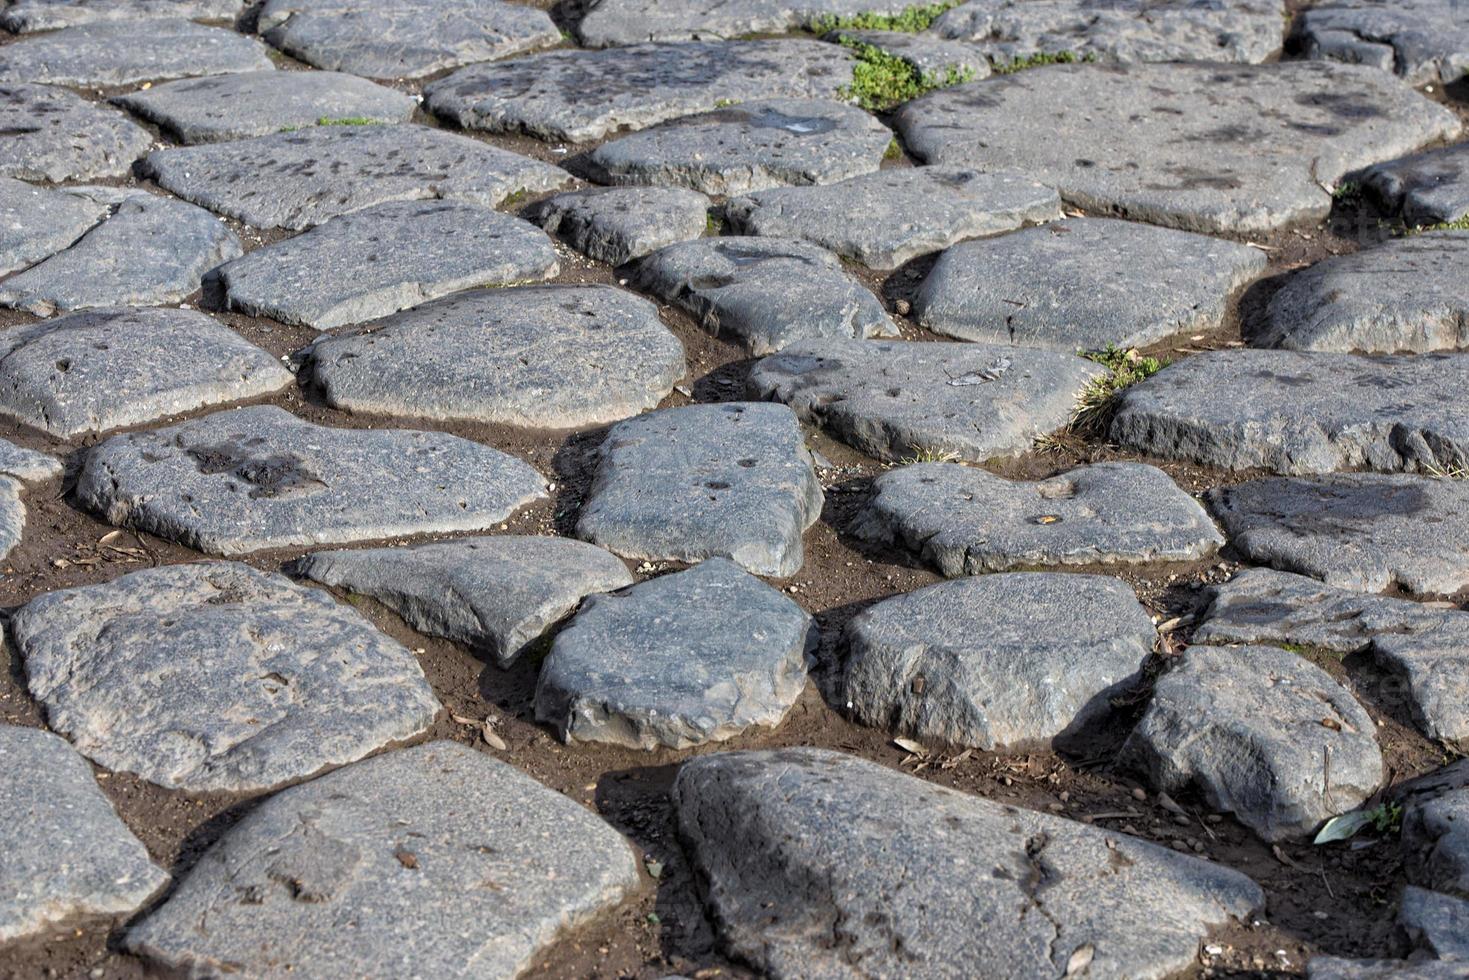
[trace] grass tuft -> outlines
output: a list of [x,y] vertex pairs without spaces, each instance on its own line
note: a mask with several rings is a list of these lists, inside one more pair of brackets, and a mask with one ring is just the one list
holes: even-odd
[[809,23],[809,29],[816,33],[824,33],[842,29],[903,32],[914,33],[928,29],[940,15],[964,2],[964,0],[941,0],[941,2],[911,6],[894,15],[875,13],[861,13],[847,16],[827,15],[815,18]]
[[341,117],[337,118],[324,116],[319,118],[316,123],[317,126],[354,126],[379,125],[381,121],[366,117]]
[[932,91],[971,81],[975,75],[970,67],[950,66],[941,74],[920,72],[914,65],[873,45],[844,38],[841,43],[853,51],[859,59],[853,67],[853,83],[838,90],[839,97],[855,102],[867,111],[882,112]]
[[917,448],[912,455],[900,459],[899,463],[903,465],[911,465],[923,463],[954,463],[959,461],[959,455],[955,451],[932,448]]
[[1115,411],[1116,396],[1125,389],[1155,374],[1167,364],[1158,358],[1140,355],[1135,349],[1120,350],[1110,344],[1105,350],[1078,353],[1106,369],[1107,373],[1091,381],[1081,393],[1069,428],[1072,432],[1083,435],[1100,435],[1105,432]]
[[1444,222],[1428,226],[1419,226],[1411,230],[1409,234],[1420,234],[1428,232],[1449,231],[1469,231],[1469,213],[1453,221]]
[[993,73],[1000,75],[1010,74],[1033,68],[1051,65],[1081,63],[1092,63],[1098,60],[1097,55],[1092,51],[1081,57],[1070,51],[1043,52],[1021,58],[1016,58],[1007,63],[997,63],[993,65]]

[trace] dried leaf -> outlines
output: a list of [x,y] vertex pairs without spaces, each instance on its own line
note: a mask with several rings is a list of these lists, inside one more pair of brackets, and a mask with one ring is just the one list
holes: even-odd
[[1087,969],[1093,960],[1095,951],[1093,945],[1088,943],[1077,948],[1071,955],[1068,960],[1064,975],[1066,977],[1072,977]]
[[482,736],[485,742],[492,748],[498,751],[506,751],[508,748],[507,744],[491,727],[487,720],[482,727]]
[[893,739],[893,744],[915,756],[924,757],[928,755],[928,750],[921,744],[911,739],[901,737]]
[[419,865],[416,855],[400,847],[394,851],[394,856],[404,868],[411,869],[417,869]]
[[1326,822],[1313,840],[1313,844],[1319,845],[1348,839],[1373,822],[1370,814],[1361,810],[1357,810],[1331,818]]

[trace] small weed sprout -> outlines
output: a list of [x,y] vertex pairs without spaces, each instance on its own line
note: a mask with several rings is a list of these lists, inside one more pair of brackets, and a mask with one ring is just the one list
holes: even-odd
[[381,121],[371,118],[358,116],[352,117],[339,117],[341,118],[323,116],[317,119],[316,126],[356,126],[379,125]]
[[1069,427],[1070,431],[1082,435],[1099,435],[1104,432],[1115,410],[1116,396],[1125,389],[1155,374],[1165,366],[1165,362],[1155,357],[1141,355],[1134,349],[1120,350],[1110,344],[1105,350],[1078,353],[1105,368],[1107,373],[1091,381],[1081,393]]
[[911,456],[901,458],[899,462],[903,465],[911,465],[925,463],[957,463],[960,458],[957,452],[946,450],[924,447],[926,448],[916,448]]
[[843,29],[915,33],[928,29],[937,18],[948,10],[960,5],[965,0],[942,0],[931,4],[911,6],[894,15],[874,13],[863,13],[847,16],[828,15],[815,18],[809,23],[809,29],[817,34]]
[[1009,63],[995,64],[993,68],[994,73],[999,75],[1010,74],[1028,69],[1050,65],[1097,62],[1098,58],[1094,51],[1082,56],[1070,51],[1042,52],[1025,57],[1012,59]]
[[1429,232],[1452,231],[1469,231],[1469,213],[1452,221],[1443,222],[1427,226],[1419,226],[1411,230],[1409,234],[1420,234]]
[[858,60],[854,66],[852,83],[839,89],[838,95],[870,111],[883,112],[932,91],[971,81],[974,77],[973,68],[952,65],[940,73],[924,73],[912,64],[873,45],[847,38],[840,42],[856,54]]

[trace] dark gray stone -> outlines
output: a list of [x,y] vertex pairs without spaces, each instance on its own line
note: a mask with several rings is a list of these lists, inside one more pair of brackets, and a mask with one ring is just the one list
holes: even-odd
[[1404,887],[1397,920],[1417,949],[1440,959],[1469,960],[1469,904],[1465,899],[1411,886]]
[[1402,839],[1405,867],[1409,880],[1417,885],[1469,900],[1469,789],[1462,788],[1416,800],[1406,808],[1402,821]]
[[244,11],[244,0],[11,0],[10,4],[0,15],[0,27],[16,33],[27,33],[107,21],[138,21],[162,18],[177,18],[218,21],[234,20]]
[[620,187],[616,188],[597,188],[558,195],[541,202],[536,208],[533,220],[589,257],[615,266],[649,254],[666,246],[704,236],[708,222],[709,198],[687,188]]
[[450,435],[399,429],[352,430],[313,425],[275,407],[259,406],[223,412],[162,429],[115,436],[90,451],[76,485],[76,500],[115,524],[147,531],[207,553],[232,555],[269,548],[347,543],[424,533],[487,531],[525,504],[546,497],[545,480],[526,463],[491,448]]
[[1457,144],[1377,164],[1351,178],[1375,197],[1389,212],[1399,214],[1408,225],[1431,225],[1455,221],[1469,214],[1469,144]]
[[228,29],[200,25],[180,18],[156,18],[88,23],[26,38],[0,48],[0,81],[29,82],[80,87],[120,86],[185,77],[274,69],[264,44]]
[[1375,0],[1323,0],[1300,14],[1293,31],[1307,57],[1365,64],[1387,71],[1394,71],[1415,85],[1438,81],[1447,84],[1469,73],[1469,13],[1459,0],[1393,0],[1388,4]]
[[839,29],[828,33],[823,39],[833,42],[871,47],[914,68],[927,81],[948,84],[977,80],[992,74],[990,62],[984,50],[979,45],[942,38],[931,32],[914,33],[892,30],[865,30]]
[[554,725],[564,740],[602,742],[648,750],[664,747],[678,749],[727,740],[753,727],[777,727],[805,686],[808,656],[817,641],[810,617],[793,601],[727,561],[715,557],[685,571],[659,577],[616,594],[591,596],[577,615],[557,637],[541,671],[535,698],[537,720]]
[[1352,960],[1330,956],[1313,956],[1307,965],[1307,980],[1463,980],[1464,972],[1463,964],[1450,961]]
[[616,424],[601,445],[598,471],[577,525],[577,535],[625,557],[692,562],[712,557],[727,557],[753,574],[780,577],[792,576],[804,563],[802,533],[818,519],[824,498],[796,417],[783,405],[725,403],[669,408]]
[[577,34],[582,43],[590,47],[628,45],[648,41],[679,41],[741,36],[756,33],[785,33],[812,26],[826,16],[850,16],[865,13],[897,15],[914,6],[925,6],[912,0],[682,0],[673,4],[663,0],[601,0],[578,23]]
[[102,205],[78,196],[33,186],[22,181],[0,176],[0,277],[25,268],[69,246],[96,223],[107,211]]
[[252,810],[207,851],[164,905],[126,933],[125,947],[169,972],[198,975],[238,972],[248,976],[286,975],[336,980],[373,976],[466,978],[518,976],[559,935],[621,902],[639,883],[637,860],[624,839],[596,815],[510,766],[460,744],[440,740],[376,757],[276,794]]
[[134,162],[153,146],[153,137],[119,110],[85,101],[71,92],[45,85],[0,83],[0,131],[6,134],[0,142],[0,175],[28,180],[61,181],[106,177],[120,177],[128,175]]

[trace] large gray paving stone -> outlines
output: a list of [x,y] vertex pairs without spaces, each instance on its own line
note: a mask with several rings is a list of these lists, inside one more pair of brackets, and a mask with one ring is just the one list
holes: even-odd
[[1316,955],[1307,963],[1307,980],[1462,980],[1464,965],[1453,961],[1363,960],[1351,960],[1334,956]]
[[1394,0],[1389,4],[1376,0],[1324,0],[1301,12],[1292,32],[1307,57],[1365,64],[1401,75],[1415,85],[1438,81],[1447,84],[1469,73],[1469,12],[1459,0]]
[[874,294],[845,270],[837,257],[826,250],[792,238],[702,238],[672,245],[642,259],[634,269],[630,285],[687,310],[708,332],[734,339],[753,355],[769,354],[797,342],[822,338],[845,339],[896,335],[897,328]]
[[545,480],[522,460],[455,436],[402,429],[348,430],[310,424],[277,407],[260,406],[219,413],[167,428],[115,436],[90,451],[76,485],[76,500],[115,524],[147,531],[207,553],[231,555],[269,548],[347,543],[424,533],[487,531],[525,504],[546,497]]
[[0,81],[29,82],[82,87],[120,86],[185,77],[274,69],[264,44],[228,29],[201,25],[179,18],[157,18],[88,23],[21,39],[0,49]]
[[948,84],[985,78],[992,74],[990,60],[979,45],[944,38],[933,32],[910,32],[895,30],[867,30],[840,28],[827,33],[823,38],[829,42],[870,47],[915,69],[922,79]]
[[758,575],[782,577],[794,574],[805,563],[801,534],[819,518],[824,498],[797,419],[786,406],[748,403],[722,403],[665,409],[615,424],[601,445],[598,470],[577,524],[577,535],[625,557],[692,562],[722,556]]
[[853,55],[839,46],[811,40],[768,40],[644,45],[601,51],[566,50],[535,54],[505,62],[470,66],[424,87],[427,108],[467,128],[525,134],[551,140],[584,141],[602,138],[621,127],[639,129],[673,118],[712,109],[726,103],[769,98],[833,98],[852,81]]
[[1333,204],[1327,189],[1346,173],[1459,133],[1459,119],[1387,74],[1364,67],[1295,62],[1253,66],[1196,64],[1138,65],[1088,64],[1043,67],[946,89],[909,102],[898,110],[895,121],[909,151],[929,164],[1021,172],[1058,190],[1065,201],[1086,208],[1196,231],[1254,232],[1325,218]]
[[1416,949],[1436,958],[1450,960],[1469,960],[1469,935],[1464,928],[1464,923],[1469,920],[1469,900],[1409,885],[1403,889],[1397,920]]
[[858,722],[923,739],[993,750],[1045,747],[1081,733],[1088,725],[1111,714],[1108,700],[1138,680],[1140,669],[1152,654],[1156,634],[1150,615],[1123,581],[1105,576],[1015,572],[942,583],[878,602],[851,620],[844,631],[847,654],[841,695]]
[[827,185],[768,189],[725,202],[724,212],[736,229],[746,234],[804,239],[875,269],[891,269],[917,256],[942,250],[963,239],[1013,230],[1027,224],[1061,218],[1060,199],[1054,190],[1018,174],[983,174],[968,170],[938,167],[886,169]]
[[685,571],[663,576],[611,595],[592,595],[555,641],[541,671],[535,697],[536,719],[554,726],[565,741],[594,741],[650,750],[661,747],[680,749],[731,738],[753,727],[777,727],[805,686],[808,657],[817,640],[811,617],[787,597],[725,559],[713,558]]
[[418,734],[430,724],[440,706],[410,651],[378,631],[361,615],[322,592],[237,562],[210,562],[160,567],[132,573],[107,583],[51,592],[31,601],[12,617],[11,628],[32,695],[44,707],[49,725],[72,741],[82,753],[108,769],[133,773],[165,787],[195,791],[265,789],[363,756],[389,742]]
[[69,246],[95,225],[107,211],[103,205],[78,196],[31,185],[20,180],[0,176],[0,277],[27,267]]
[[152,864],[144,845],[130,832],[96,784],[90,765],[63,739],[39,728],[0,725],[0,813],[5,817],[0,837],[6,857],[0,868],[0,943],[45,931],[51,924],[76,915],[119,915],[133,912],[167,881],[169,876]]
[[60,181],[128,175],[135,160],[147,153],[153,143],[153,137],[124,113],[111,107],[91,103],[68,91],[46,85],[0,83],[0,131],[6,135],[0,142],[0,175],[29,180]]
[[1238,350],[1194,355],[1181,360],[1122,393],[1109,435],[1115,443],[1159,457],[1188,460],[1231,471],[1259,467],[1286,474],[1321,473],[1344,469],[1452,471],[1469,465],[1469,418],[1456,407],[1469,381],[1469,356],[1446,354],[1369,358],[1346,354],[1256,350]]
[[1027,451],[1037,437],[1061,429],[1072,419],[1078,395],[1102,370],[1095,364],[1072,354],[980,344],[948,344],[896,341],[832,340],[801,342],[754,364],[747,383],[750,396],[788,403],[803,420],[826,429],[837,438],[874,457],[893,461],[930,452],[975,461]]
[[23,489],[20,482],[7,476],[0,477],[0,560],[4,559],[21,542],[26,522],[27,513],[22,494]]
[[376,321],[356,331],[317,340],[309,354],[312,377],[328,404],[351,411],[439,420],[468,420],[537,428],[573,428],[616,421],[655,407],[687,372],[683,346],[661,321],[653,303],[614,287],[599,285],[553,285],[464,292]]
[[588,595],[623,588],[635,581],[620,558],[586,542],[554,537],[507,535],[421,545],[412,547],[330,551],[309,555],[296,562],[292,572],[322,583],[376,599],[394,610],[419,632],[445,637],[488,654],[500,667],[508,667]]
[[395,0],[391,3],[364,3],[359,0],[266,0],[259,16],[258,29],[269,43],[299,60],[316,67],[376,78],[416,78],[461,65],[501,58],[560,43],[561,35],[546,11],[499,0]]
[[250,812],[205,853],[165,904],[126,933],[126,948],[170,972],[204,975],[235,973],[255,977],[299,976],[335,980],[372,976],[457,978],[514,977],[525,971],[534,955],[565,931],[619,904],[639,883],[638,862],[625,840],[597,816],[511,767],[462,745],[438,741],[375,757],[277,794]]
[[43,482],[61,476],[63,469],[61,461],[49,455],[17,446],[5,440],[0,440],[0,559],[4,558],[21,542],[26,520],[26,510],[23,498],[24,484]]
[[704,236],[711,202],[706,196],[688,188],[630,187],[596,188],[557,195],[539,203],[534,210],[533,220],[591,258],[615,266],[649,254],[666,246]]
[[1415,800],[1407,806],[1402,818],[1402,841],[1405,867],[1409,880],[1423,887],[1469,900],[1469,789],[1461,788]]
[[577,27],[578,39],[589,47],[629,45],[647,41],[678,41],[742,36],[757,33],[781,34],[813,26],[823,17],[848,17],[861,14],[899,15],[912,6],[926,6],[909,0],[682,0],[672,3],[661,0],[601,0],[582,18]]
[[672,794],[682,836],[699,871],[726,947],[735,956],[774,978],[884,976],[931,980],[980,976],[1002,980],[1063,975],[1072,959],[1092,951],[1088,977],[1158,979],[1195,965],[1200,941],[1210,930],[1243,918],[1264,902],[1259,887],[1239,873],[1131,837],[944,788],[854,757],[820,749],[707,754],[681,766]]
[[874,496],[852,526],[852,532],[870,541],[911,551],[949,577],[1036,567],[1196,560],[1213,554],[1225,541],[1199,503],[1158,468],[1139,463],[1101,463],[1079,467],[1038,482],[1008,480],[981,469],[950,463],[926,463],[902,467],[880,475],[873,483]]
[[1119,220],[1082,218],[1049,224],[986,240],[961,243],[943,252],[913,298],[914,316],[924,327],[958,339],[1069,351],[1145,346],[1178,332],[1214,330],[1224,321],[1231,295],[1265,269],[1266,254],[1248,246],[1186,232]]
[[451,200],[390,201],[334,217],[302,234],[256,250],[217,269],[227,302],[232,309],[322,330],[378,318],[463,289],[545,279],[560,272],[553,242],[529,223],[479,204]]
[[83,24],[110,21],[137,21],[162,18],[220,21],[233,20],[244,12],[244,0],[13,0],[0,15],[0,27],[16,33],[51,30]]
[[303,230],[340,214],[391,201],[433,199],[461,200],[493,207],[514,194],[554,190],[572,181],[571,175],[557,167],[453,133],[422,126],[322,126],[228,143],[160,150],[149,155],[142,165],[146,174],[177,196],[258,227]]
[[1469,214],[1469,144],[1456,144],[1373,165],[1352,178],[1390,212],[1399,214],[1408,225],[1430,225],[1455,221]]
[[1158,679],[1151,702],[1122,749],[1123,757],[1146,772],[1153,786],[1173,795],[1196,789],[1215,811],[1230,813],[1268,842],[1306,836],[1329,817],[1355,809],[1377,790],[1385,772],[1374,720],[1350,694],[1320,668],[1294,653],[1268,646],[1215,647],[1191,646],[1177,667]]

